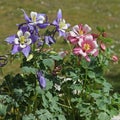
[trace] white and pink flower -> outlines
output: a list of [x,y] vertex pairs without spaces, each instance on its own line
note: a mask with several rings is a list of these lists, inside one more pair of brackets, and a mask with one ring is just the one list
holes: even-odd
[[72,28],[72,32],[71,30],[67,35],[67,39],[71,42],[69,43],[76,44],[78,42],[80,37],[85,35],[89,33],[91,31],[91,27],[89,27],[86,23],[85,25],[79,24],[80,25],[76,25]]
[[87,34],[89,35],[84,35],[83,38],[82,36],[80,40],[79,38],[78,45],[78,46],[73,49],[73,53],[77,55],[81,55],[81,56],[85,57],[86,60],[90,62],[89,54],[90,55],[97,56],[98,54],[98,45],[96,41],[96,38],[95,40],[91,34]]

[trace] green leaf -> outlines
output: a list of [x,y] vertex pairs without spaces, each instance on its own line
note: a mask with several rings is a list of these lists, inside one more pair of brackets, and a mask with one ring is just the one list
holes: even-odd
[[100,36],[99,39],[101,40],[105,43],[112,43],[113,39],[109,38],[107,38]]
[[46,78],[46,81],[47,85],[45,89],[48,90],[52,88],[53,86],[53,81],[50,81],[50,80]]
[[36,119],[34,115],[32,114],[28,114],[30,115],[24,115],[22,119],[23,120],[35,120]]
[[0,116],[5,116],[6,112],[7,106],[4,105],[0,103]]
[[90,95],[95,99],[100,98],[102,96],[98,93],[91,93]]
[[81,60],[81,64],[84,69],[87,69],[89,65],[89,61],[88,63],[84,58],[82,59]]
[[65,116],[63,115],[59,115],[58,118],[58,120],[66,120]]
[[107,109],[106,105],[107,105],[104,101],[103,99],[96,99],[96,103],[99,109],[100,110],[107,111]]
[[111,90],[112,86],[111,84],[105,81],[103,83],[104,86],[103,89],[104,92],[109,92]]
[[88,77],[92,79],[95,78],[95,73],[92,71],[88,71]]
[[107,113],[103,112],[101,112],[100,114],[99,112],[98,120],[110,120],[110,118]]
[[49,100],[52,100],[53,96],[52,95],[49,91],[46,93],[46,95]]
[[39,120],[53,120],[53,115],[46,109],[41,109],[38,111],[36,111],[37,117],[38,115]]
[[105,29],[99,26],[97,26],[96,29],[100,32],[105,32]]
[[36,74],[37,70],[37,69],[30,67],[24,66],[26,67],[22,67],[22,72],[25,73],[30,74],[31,73]]
[[54,60],[52,59],[45,59],[44,58],[43,63],[46,67],[48,67],[52,70],[54,67]]
[[51,55],[50,57],[55,60],[57,61],[62,60],[62,57],[59,55]]

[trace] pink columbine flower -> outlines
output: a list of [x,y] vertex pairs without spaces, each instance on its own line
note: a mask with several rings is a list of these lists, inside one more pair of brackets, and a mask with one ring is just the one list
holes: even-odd
[[118,57],[115,55],[112,56],[112,61],[114,62],[118,62]]
[[96,38],[95,40],[91,34],[87,34],[89,35],[85,35],[82,37],[83,38],[79,40],[78,45],[77,47],[73,49],[73,52],[74,54],[83,56],[89,63],[90,61],[90,59],[88,55],[90,55],[97,56],[98,54],[98,45],[96,41]]
[[86,23],[85,25],[79,24],[80,25],[75,25],[72,30],[73,31],[70,31],[67,35],[67,39],[71,42],[69,43],[76,44],[78,42],[80,37],[85,35],[91,31],[91,27],[89,27]]

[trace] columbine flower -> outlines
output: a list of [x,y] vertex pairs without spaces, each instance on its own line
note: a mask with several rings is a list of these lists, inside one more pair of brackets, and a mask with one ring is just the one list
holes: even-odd
[[54,43],[55,43],[55,41],[53,37],[49,36],[45,36],[44,40],[45,38],[45,44],[47,44],[49,46]]
[[92,35],[84,35],[86,36],[82,36],[84,37],[80,39],[78,43],[78,46],[77,47],[73,49],[73,53],[77,55],[82,55],[80,56],[86,57],[84,58],[88,61],[90,61],[90,59],[88,55],[92,55],[97,56],[98,54],[98,45],[95,39],[94,40]]
[[47,22],[46,15],[44,14],[40,14],[36,12],[33,12],[33,10],[30,14],[30,17],[28,17],[28,16],[24,10],[22,10],[24,13],[24,17],[28,24],[29,23],[31,25],[36,25],[40,28],[44,28],[48,26],[49,24]]
[[14,54],[21,51],[26,57],[29,55],[30,49],[30,44],[32,43],[32,39],[30,38],[31,36],[30,32],[26,31],[26,32],[21,31],[23,30],[19,30],[17,33],[17,35],[14,35],[7,38],[6,41],[11,44],[13,44],[12,54]]
[[84,26],[81,24],[79,25],[75,25],[72,30],[73,31],[70,31],[67,35],[67,39],[71,42],[69,43],[76,44],[78,42],[80,37],[84,35],[85,35],[91,31],[91,29],[86,23]]
[[44,77],[42,72],[40,71],[37,72],[37,76],[39,83],[39,84],[41,88],[45,88],[46,86],[46,81]]
[[59,11],[58,11],[56,20],[53,21],[53,25],[55,25],[58,32],[59,32],[59,36],[64,36],[65,38],[66,35],[65,30],[69,28],[68,27],[71,25],[67,23],[66,23],[64,19],[62,17],[62,12],[60,8]]

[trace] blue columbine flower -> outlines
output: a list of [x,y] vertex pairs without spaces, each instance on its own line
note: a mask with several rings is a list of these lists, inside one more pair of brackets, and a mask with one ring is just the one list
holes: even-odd
[[65,37],[66,36],[65,32],[66,28],[67,30],[70,25],[71,24],[66,23],[64,19],[62,17],[62,12],[60,8],[58,11],[56,20],[53,21],[53,25],[55,25],[58,32],[59,32],[59,36],[64,36]]
[[53,37],[51,36],[45,36],[44,40],[45,38],[45,44],[47,44],[49,46],[54,43],[55,43],[55,41]]
[[24,10],[22,8],[22,10],[24,13],[24,17],[28,24],[29,22],[30,25],[37,26],[40,28],[45,28],[50,24],[47,22],[47,18],[46,14],[40,14],[36,12],[33,12],[33,10],[30,14],[30,17],[28,17],[28,16]]
[[30,37],[31,35],[29,31],[23,32],[22,30],[18,30],[17,35],[9,36],[11,37],[6,38],[6,41],[11,44],[13,44],[12,54],[14,54],[21,51],[26,57],[29,55],[30,49],[30,44],[32,43],[32,39]]
[[39,84],[41,88],[45,88],[46,86],[46,81],[43,75],[42,71],[38,71],[37,73],[37,77],[39,82]]
[[31,31],[28,25],[21,25],[23,26],[19,26],[19,29],[16,35],[14,35],[7,37],[5,41],[11,44],[13,44],[13,47],[11,52],[13,53],[11,54],[14,54],[18,52],[22,52],[25,56],[26,57],[28,57],[29,54],[31,49],[30,46],[32,44],[36,42],[37,39],[38,41],[39,36],[31,32]]

